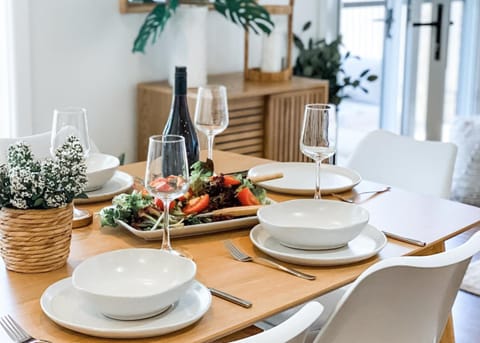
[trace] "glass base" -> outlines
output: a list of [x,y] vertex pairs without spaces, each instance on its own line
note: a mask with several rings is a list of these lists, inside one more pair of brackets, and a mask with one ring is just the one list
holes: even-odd
[[72,227],[73,229],[87,226],[91,224],[93,219],[93,216],[91,212],[87,210],[79,209],[75,207],[73,209],[73,214]]
[[171,249],[162,248],[161,250],[165,251],[174,255],[186,258],[192,260],[194,260],[192,255],[188,252],[182,249],[177,249],[169,248]]

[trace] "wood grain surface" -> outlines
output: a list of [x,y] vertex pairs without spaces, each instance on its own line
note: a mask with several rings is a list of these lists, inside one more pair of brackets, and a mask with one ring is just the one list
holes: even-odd
[[[369,210],[372,223],[376,226],[423,239],[428,243],[424,248],[389,239],[387,246],[375,257],[350,265],[334,267],[316,267],[292,266],[300,270],[317,276],[316,281],[307,281],[276,270],[252,263],[242,263],[232,259],[222,244],[224,240],[230,239],[247,253],[256,256],[265,256],[260,251],[254,248],[248,236],[250,230],[246,229],[193,237],[173,239],[172,245],[186,251],[193,256],[198,268],[197,279],[205,285],[223,290],[252,302],[253,306],[249,310],[214,297],[211,308],[200,321],[190,327],[164,336],[140,340],[138,342],[211,342],[248,327],[258,321],[281,311],[302,303],[351,282],[365,269],[380,259],[401,255],[430,253],[443,250],[443,243],[445,239],[456,235],[479,223],[480,209],[440,199],[426,197],[396,189],[365,201],[361,204]],[[54,324],[41,310],[39,300],[45,289],[53,283],[71,275],[75,267],[88,257],[111,250],[135,247],[161,247],[159,242],[145,241],[120,228],[101,228],[97,216],[90,226],[74,230],[72,238],[71,252],[66,266],[56,271],[37,274],[24,274],[7,271],[0,261],[1,314],[9,313],[34,335],[56,342],[117,342],[113,340],[96,338],[77,333]],[[270,161],[226,152],[214,151],[216,170],[226,172],[240,171]],[[125,171],[142,178],[144,171],[145,163],[137,163],[121,167]],[[96,212],[111,203],[107,201],[102,203],[86,204],[78,207]],[[277,201],[292,199],[291,195],[271,193],[267,195]],[[379,185],[364,180],[357,188],[361,191]],[[7,342],[6,336],[1,331],[0,341]]]

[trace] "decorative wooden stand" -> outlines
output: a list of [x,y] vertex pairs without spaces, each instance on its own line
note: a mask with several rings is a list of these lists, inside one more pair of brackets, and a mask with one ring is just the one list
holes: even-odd
[[287,59],[286,68],[278,72],[264,72],[259,69],[261,68],[249,68],[248,64],[249,58],[249,34],[248,30],[245,31],[244,66],[244,76],[245,80],[256,81],[283,81],[290,80],[292,76],[292,53],[293,31],[292,27],[293,21],[293,14],[294,0],[290,0],[288,5],[266,5],[264,6],[271,15],[288,15],[287,38]]

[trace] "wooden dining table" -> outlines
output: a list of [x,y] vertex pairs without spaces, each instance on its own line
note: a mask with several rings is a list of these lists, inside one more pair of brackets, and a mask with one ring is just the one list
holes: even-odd
[[[425,242],[424,247],[389,238],[385,247],[374,257],[352,264],[326,267],[289,265],[317,277],[314,281],[305,280],[277,270],[253,263],[243,263],[233,259],[223,245],[223,241],[230,239],[244,251],[254,256],[267,256],[255,248],[249,238],[250,227],[189,237],[172,237],[172,245],[190,253],[197,265],[197,280],[206,286],[220,289],[253,302],[252,308],[244,308],[213,296],[211,307],[198,322],[179,331],[160,336],[137,339],[141,342],[191,343],[198,342],[225,342],[234,337],[240,337],[246,332],[254,332],[253,324],[277,313],[310,300],[352,282],[368,267],[381,259],[404,255],[425,255],[439,252],[445,249],[444,241],[480,224],[480,208],[399,189],[393,187],[390,191],[378,195],[361,198],[361,205],[369,211],[371,224],[381,230]],[[88,336],[62,327],[54,323],[41,311],[40,298],[47,287],[56,282],[71,275],[75,267],[87,258],[108,251],[133,247],[142,248],[160,248],[160,241],[147,241],[134,235],[122,228],[101,227],[97,215],[92,224],[86,227],[73,230],[70,254],[66,266],[48,273],[26,274],[8,271],[0,261],[0,315],[9,314],[24,326],[32,335],[55,342],[112,342],[117,340]],[[226,173],[249,169],[254,166],[271,162],[265,159],[214,150],[215,171]],[[366,190],[376,189],[384,186],[363,179],[352,191],[344,192],[346,196]],[[121,166],[122,170],[134,176],[144,177],[145,162]],[[97,213],[102,208],[112,204],[110,200],[102,202],[77,205]],[[277,202],[302,197],[293,195],[268,192],[268,196]],[[452,322],[448,322],[442,342],[454,342]],[[7,336],[1,331],[0,342],[8,342]]]

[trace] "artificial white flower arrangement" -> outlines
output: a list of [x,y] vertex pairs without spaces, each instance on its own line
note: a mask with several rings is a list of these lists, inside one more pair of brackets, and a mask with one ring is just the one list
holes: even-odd
[[23,209],[43,209],[63,207],[72,202],[74,198],[83,197],[87,182],[86,173],[87,169],[82,147],[77,137],[71,136],[55,152],[55,159],[36,160],[29,145],[24,142],[15,143],[8,148],[7,163],[0,165],[0,207]]

